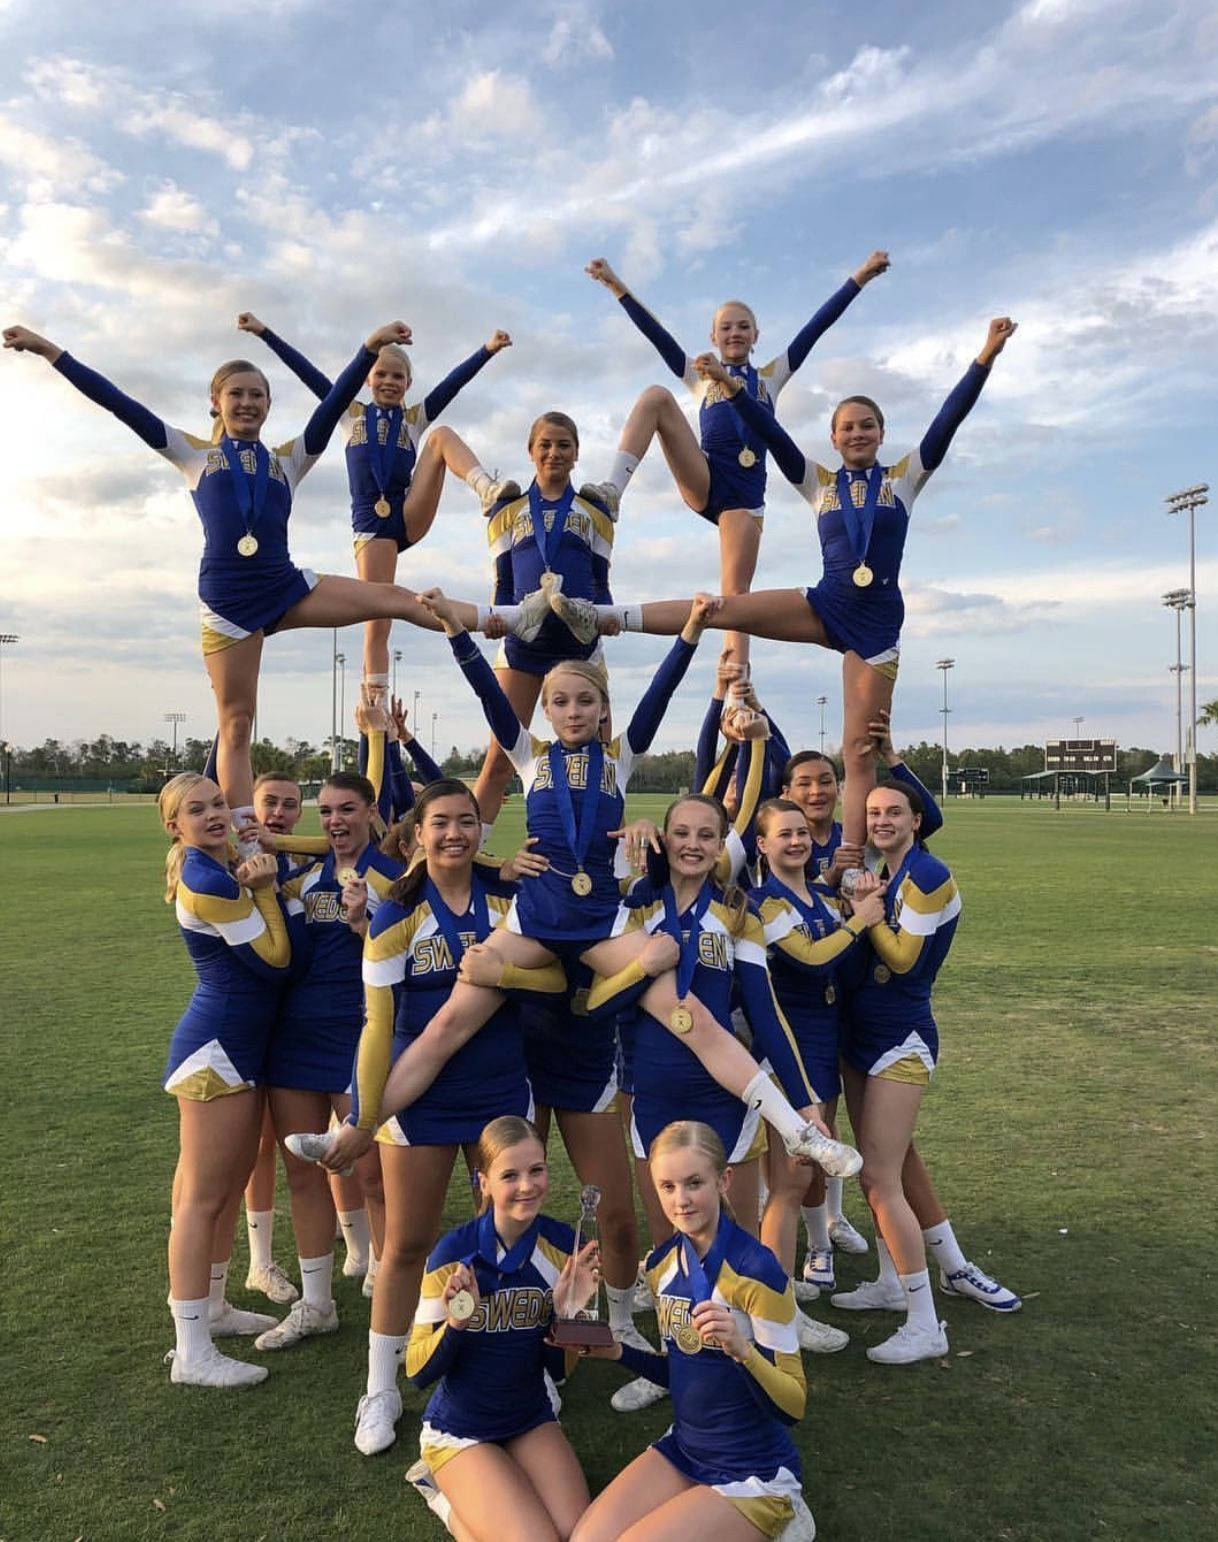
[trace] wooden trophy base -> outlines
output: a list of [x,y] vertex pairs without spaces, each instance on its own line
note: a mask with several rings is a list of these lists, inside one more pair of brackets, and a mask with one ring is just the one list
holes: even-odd
[[564,1349],[602,1348],[611,1346],[614,1341],[612,1332],[607,1322],[594,1319],[564,1319],[555,1317],[551,1325],[549,1340],[554,1346]]

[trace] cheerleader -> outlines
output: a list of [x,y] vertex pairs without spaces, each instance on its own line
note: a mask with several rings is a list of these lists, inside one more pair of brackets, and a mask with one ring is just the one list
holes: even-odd
[[732,1173],[717,1133],[705,1123],[687,1120],[669,1124],[654,1139],[650,1153],[652,1176],[675,1235],[647,1259],[647,1275],[656,1296],[658,1320],[667,1355],[646,1354],[623,1344],[587,1352],[596,1357],[619,1360],[631,1370],[669,1384],[673,1402],[673,1427],[636,1459],[597,1497],[574,1531],[572,1542],[682,1542],[699,1535],[721,1542],[754,1542],[758,1535],[794,1542],[812,1542],[816,1528],[802,1496],[800,1458],[787,1428],[803,1417],[807,1387],[799,1353],[791,1282],[772,1253],[734,1222],[726,1200]]
[[386,1114],[407,1106],[427,1087],[445,1061],[496,1009],[506,970],[539,966],[553,959],[579,960],[608,977],[630,965],[636,982],[655,974],[642,1003],[681,1036],[717,1082],[777,1127],[790,1150],[850,1172],[857,1170],[857,1154],[831,1141],[791,1105],[743,1047],[697,997],[678,990],[668,951],[640,935],[610,939],[619,898],[609,830],[621,828],[625,793],[635,758],[649,747],[671,695],[685,673],[699,639],[710,598],[700,595],[693,603],[684,629],[651,683],[625,734],[604,744],[599,736],[610,710],[602,674],[578,659],[555,666],[545,678],[541,704],[557,735],[555,742],[536,741],[516,714],[446,597],[433,589],[426,599],[448,634],[456,657],[481,701],[492,731],[524,781],[528,827],[547,868],[525,884],[505,923],[485,946],[466,953],[457,989],[420,1038],[395,1065],[385,1089]]
[[236,1311],[223,1300],[236,1210],[257,1153],[263,1110],[263,1064],[291,956],[286,919],[276,892],[276,859],[260,852],[230,872],[230,812],[221,790],[208,779],[188,771],[172,778],[158,796],[159,815],[172,843],[166,862],[166,902],[174,904],[178,922],[199,981],[171,1040],[163,1085],[179,1104],[180,1150],[173,1188],[173,1222],[169,1243],[170,1308],[175,1322],[176,1346],[170,1357],[172,1382],[221,1387],[249,1386],[266,1378],[266,1369],[224,1356],[214,1346],[213,1335],[255,1333],[274,1326],[273,1317]]
[[[679,491],[690,510],[719,527],[722,593],[747,593],[755,571],[763,522],[766,475],[764,443],[725,408],[723,387],[700,376],[693,361],[666,329],[638,301],[604,259],[594,259],[585,271],[610,291],[670,369],[692,392],[698,405],[699,433],[696,438],[672,393],[656,385],[645,390],[626,420],[609,480],[586,490],[606,496],[615,514],[620,496],[656,436]],[[726,301],[713,313],[710,338],[726,371],[742,385],[762,410],[772,414],[778,395],[826,330],[840,317],[868,281],[888,270],[888,253],[877,250],[812,317],[783,352],[758,369],[749,360],[760,335],[753,310],[741,301]],[[744,633],[728,639],[737,658],[747,666],[749,639]]]
[[[375,331],[337,380],[299,437],[268,450],[259,437],[270,410],[270,385],[261,371],[244,360],[231,360],[215,372],[210,387],[214,428],[210,442],[172,427],[51,342],[20,325],[4,329],[4,347],[41,356],[91,400],[115,414],[149,446],[176,466],[187,482],[206,536],[199,579],[203,651],[219,714],[218,777],[239,826],[253,819],[250,744],[263,639],[275,631],[298,627],[338,627],[374,619],[405,619],[435,631],[436,623],[410,590],[390,585],[315,573],[294,566],[287,551],[287,526],[295,487],[316,461],[383,347],[410,341],[410,328],[397,321]],[[505,625],[522,624],[519,611],[509,610],[492,619],[488,607],[460,606],[468,624],[502,636]]]
[[479,1216],[443,1237],[430,1254],[406,1359],[408,1376],[420,1388],[434,1387],[420,1433],[421,1461],[407,1476],[421,1487],[454,1536],[469,1542],[553,1542],[570,1537],[589,1501],[580,1465],[557,1422],[547,1389],[545,1371],[562,1378],[566,1356],[545,1344],[554,1314],[574,1315],[595,1291],[599,1273],[594,1242],[575,1256],[572,1229],[541,1214],[549,1186],[544,1148],[533,1126],[521,1117],[494,1118],[482,1133],[475,1154],[481,1205]]
[[[492,357],[512,344],[508,333],[496,329],[484,345],[457,366],[417,404],[405,405],[413,381],[409,355],[396,343],[381,347],[366,380],[372,403],[352,402],[339,421],[345,443],[357,572],[362,580],[393,584],[399,554],[425,537],[437,512],[445,467],[441,435],[433,434],[419,452],[423,435],[460,391],[474,379]],[[387,706],[391,620],[378,618],[365,623],[363,699],[380,714]],[[333,386],[330,379],[250,312],[239,314],[237,328],[260,337],[284,364],[320,399],[325,400]],[[450,457],[453,467],[489,508],[509,485],[493,480],[466,449],[468,463],[458,455]]]

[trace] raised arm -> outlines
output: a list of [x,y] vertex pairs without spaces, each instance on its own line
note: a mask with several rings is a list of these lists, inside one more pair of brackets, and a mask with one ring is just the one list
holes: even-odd
[[887,251],[876,250],[817,311],[799,331],[786,350],[786,361],[789,375],[802,366],[815,343],[840,317],[869,281],[887,271],[890,264]]
[[236,320],[238,328],[259,337],[314,395],[323,400],[327,397],[334,383],[303,355],[263,323],[251,312],[241,312]]
[[990,322],[985,343],[977,357],[951,392],[923,437],[918,451],[924,472],[929,473],[940,465],[958,428],[976,403],[989,376],[990,367],[1017,328],[1017,324],[1008,317],[999,317]]
[[424,420],[427,424],[434,422],[460,391],[474,378],[496,353],[511,346],[511,338],[505,330],[497,329],[483,346],[457,366],[424,396],[422,407]]
[[654,315],[638,302],[605,259],[599,258],[590,262],[585,269],[589,276],[606,287],[616,298],[638,328],[657,350],[670,370],[682,380],[686,380],[689,370],[690,360],[678,342],[663,326]]
[[411,341],[410,328],[398,320],[383,326],[372,333],[335,382],[306,425],[303,436],[304,448],[307,454],[316,457],[325,448],[339,420],[358,393],[381,348],[391,344],[406,345]]
[[672,696],[688,669],[714,603],[711,596],[699,593],[694,599],[686,625],[670,650],[636,708],[626,732],[626,739],[632,752],[638,756],[647,750],[655,737]]
[[102,375],[84,365],[44,337],[20,325],[6,328],[3,333],[4,347],[19,352],[27,352],[43,358],[90,400],[109,411],[134,432],[152,449],[163,452],[168,443],[168,432],[164,422],[140,403],[120,391]]

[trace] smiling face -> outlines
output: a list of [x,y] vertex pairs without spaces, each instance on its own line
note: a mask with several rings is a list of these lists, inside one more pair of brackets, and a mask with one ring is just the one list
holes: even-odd
[[884,437],[882,418],[873,404],[857,399],[848,399],[838,405],[834,414],[831,429],[831,441],[847,469],[865,469],[874,464]]
[[815,759],[799,763],[792,773],[790,782],[783,790],[783,796],[798,804],[812,827],[821,828],[832,821],[839,790],[836,772],[831,762]]
[[401,405],[410,386],[412,377],[409,362],[402,350],[392,347],[381,348],[374,366],[366,379],[376,405],[390,408]]
[[868,795],[866,807],[867,834],[869,842],[887,858],[900,858],[911,845],[921,824],[921,814],[915,814],[906,796],[892,784],[874,788]]
[[539,482],[553,488],[564,486],[569,480],[578,458],[578,438],[571,426],[544,417],[535,421],[530,434],[528,449]]
[[289,779],[260,782],[254,792],[254,807],[257,820],[275,834],[289,834],[296,826],[302,814],[301,789],[297,783]]
[[417,828],[419,837],[430,872],[452,877],[469,870],[481,840],[481,827],[478,811],[470,796],[454,795],[437,798],[428,805]]
[[673,805],[666,818],[663,839],[673,878],[703,879],[711,872],[724,845],[723,821],[719,811],[708,803],[687,799]]
[[538,1140],[530,1137],[500,1151],[489,1165],[489,1171],[478,1173],[481,1192],[493,1205],[496,1229],[502,1234],[505,1229],[519,1232],[530,1225],[541,1209],[548,1191],[548,1171],[544,1149]]
[[187,846],[195,848],[222,860],[227,856],[228,840],[231,818],[228,805],[219,787],[207,778],[200,778],[186,790],[173,814],[164,819],[165,829]]
[[712,1237],[719,1223],[721,1201],[728,1189],[728,1173],[718,1173],[708,1155],[694,1146],[661,1151],[650,1162],[651,1176],[665,1216],[676,1231],[693,1239]]
[[259,370],[236,370],[212,385],[212,406],[219,415],[224,431],[230,438],[250,441],[257,440],[270,411],[270,394],[267,380]]
[[596,739],[601,724],[608,716],[608,704],[603,693],[591,680],[580,674],[557,666],[545,676],[542,697],[543,711],[564,748],[574,748]]
[[772,871],[781,877],[785,874],[797,874],[802,872],[811,855],[811,836],[806,816],[799,810],[785,811],[779,810],[768,814],[763,833],[758,833],[757,848],[766,858]]
[[318,796],[318,807],[322,827],[336,855],[349,857],[360,854],[369,841],[373,807],[355,791],[346,788],[323,784]]
[[759,335],[755,317],[750,308],[740,302],[732,301],[720,306],[713,318],[710,339],[725,364],[745,364]]

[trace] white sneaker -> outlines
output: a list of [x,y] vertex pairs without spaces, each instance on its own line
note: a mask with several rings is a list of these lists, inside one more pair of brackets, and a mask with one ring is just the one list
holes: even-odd
[[888,1339],[867,1349],[867,1357],[875,1363],[888,1364],[904,1364],[945,1356],[949,1349],[945,1322],[939,1322],[933,1329],[917,1326],[907,1321]]
[[619,1388],[611,1397],[610,1404],[615,1411],[624,1413],[637,1411],[653,1405],[668,1395],[668,1389],[643,1377],[637,1377]]
[[480,495],[480,501],[483,513],[487,515],[498,501],[503,500],[511,501],[520,498],[522,490],[518,482],[512,479],[501,479],[497,478],[491,480]]
[[969,1262],[963,1269],[950,1274],[940,1269],[939,1282],[941,1293],[951,1297],[965,1297],[975,1301],[991,1310],[1002,1312],[1013,1312],[1021,1309],[1022,1301],[1020,1297]]
[[579,488],[578,495],[582,498],[597,504],[603,505],[610,519],[616,522],[619,513],[621,493],[615,484],[608,482],[603,483],[586,483]]
[[543,1371],[543,1381],[548,1399],[555,1418],[559,1419],[562,1409],[562,1397],[557,1384],[549,1371]]
[[869,1251],[869,1242],[865,1239],[844,1216],[831,1219],[829,1223],[829,1237],[834,1248],[852,1255],[863,1255]]
[[396,1441],[396,1422],[402,1412],[401,1394],[396,1387],[373,1394],[367,1394],[361,1397],[358,1404],[354,1444],[363,1455],[371,1456],[389,1448]]
[[847,1310],[871,1310],[902,1311],[906,1309],[905,1296],[898,1283],[889,1284],[879,1279],[864,1282],[851,1291],[832,1295],[829,1300],[833,1306]]
[[632,1314],[637,1315],[641,1313],[652,1312],[655,1308],[655,1299],[641,1267],[634,1287],[631,1308]]
[[826,1354],[838,1352],[846,1347],[850,1337],[843,1331],[813,1319],[801,1312],[796,1311],[796,1324],[800,1348],[813,1353]]
[[278,1263],[273,1262],[265,1267],[251,1267],[246,1277],[245,1286],[247,1290],[259,1291],[278,1304],[289,1304],[299,1298],[299,1292]]
[[331,1299],[327,1312],[323,1312],[302,1299],[292,1304],[287,1315],[283,1320],[260,1335],[255,1341],[255,1348],[262,1350],[278,1350],[293,1346],[308,1336],[331,1333],[337,1330],[339,1321],[335,1303]]
[[794,1515],[777,1537],[776,1542],[815,1542],[816,1528],[814,1519],[803,1497],[799,1494],[793,1500]]
[[253,1385],[265,1380],[268,1374],[267,1367],[247,1363],[224,1355],[211,1346],[206,1356],[192,1362],[185,1362],[172,1349],[164,1358],[170,1365],[170,1379],[172,1383],[223,1388],[232,1388]]
[[783,1141],[792,1156],[809,1158],[819,1164],[829,1176],[844,1178],[852,1177],[859,1172],[863,1164],[861,1154],[852,1147],[824,1135],[809,1122],[798,1135]]
[[555,589],[561,587],[562,579],[561,575],[547,573],[542,576],[541,587],[526,595],[518,604],[519,614],[511,626],[512,633],[526,644],[534,641],[552,612],[550,595]]
[[209,1312],[209,1325],[212,1338],[255,1335],[277,1325],[277,1319],[270,1315],[238,1309],[225,1299],[218,1312],[213,1315]]
[[[331,1132],[299,1132],[290,1134],[285,1137],[283,1143],[286,1149],[301,1160],[320,1163],[328,1153],[331,1140]],[[341,1175],[345,1177],[353,1175],[354,1167],[349,1166],[341,1170]],[[336,1230],[336,1236],[341,1234],[340,1230]]]
[[797,1303],[809,1303],[818,1299],[821,1293],[818,1286],[802,1278],[795,1278],[793,1282],[794,1296]]
[[802,1277],[805,1282],[810,1282],[827,1291],[834,1291],[836,1284],[834,1263],[832,1250],[809,1249],[802,1268]]
[[585,644],[594,642],[599,635],[599,619],[595,604],[589,599],[569,597],[556,587],[549,592],[548,601],[550,608],[579,642]]
[[438,1487],[425,1461],[421,1457],[405,1473],[406,1480],[415,1488],[429,1508],[441,1521],[447,1530],[451,1511],[451,1503]]

